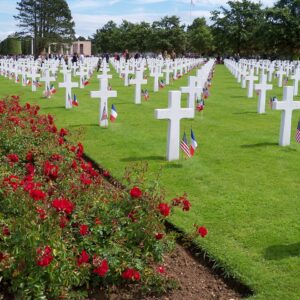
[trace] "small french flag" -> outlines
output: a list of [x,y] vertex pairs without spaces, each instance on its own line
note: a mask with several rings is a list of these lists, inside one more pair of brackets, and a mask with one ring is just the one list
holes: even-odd
[[197,147],[198,147],[198,145],[194,136],[193,130],[191,128],[191,137],[190,152],[191,156],[193,156]]
[[115,121],[118,115],[115,107],[114,104],[112,104],[110,117],[110,121],[113,122]]
[[78,101],[76,95],[74,94],[72,105],[77,107],[78,105]]

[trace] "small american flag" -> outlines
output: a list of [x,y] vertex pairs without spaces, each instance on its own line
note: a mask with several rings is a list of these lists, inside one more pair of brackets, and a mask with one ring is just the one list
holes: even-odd
[[295,137],[297,142],[300,143],[300,121],[299,119],[296,133],[296,136]]
[[187,157],[191,157],[191,155],[187,140],[186,135],[185,131],[182,139],[180,143],[180,147],[183,152],[184,152]]
[[106,111],[106,107],[104,106],[101,118],[101,121],[104,121],[108,119],[107,112]]

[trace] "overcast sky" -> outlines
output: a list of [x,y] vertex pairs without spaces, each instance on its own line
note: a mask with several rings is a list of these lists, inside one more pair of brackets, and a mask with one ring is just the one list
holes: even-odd
[[[191,0],[102,0],[67,0],[76,24],[76,34],[87,37],[92,35],[96,30],[101,27],[110,20],[115,21],[119,25],[123,19],[132,22],[137,22],[144,21],[151,22],[167,15],[175,15],[179,16],[183,24],[188,24],[196,17],[205,17],[209,19],[210,11],[226,4],[227,1],[217,0],[193,0],[194,6],[190,6]],[[18,30],[16,22],[13,17],[17,12],[16,7],[17,0],[0,0],[0,40],[1,40]],[[264,6],[269,6],[273,4],[276,0],[261,0]],[[259,2],[259,0],[254,0],[251,2]]]

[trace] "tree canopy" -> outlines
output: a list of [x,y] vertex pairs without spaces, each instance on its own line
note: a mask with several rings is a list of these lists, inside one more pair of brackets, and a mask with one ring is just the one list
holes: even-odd
[[34,39],[34,52],[36,56],[43,51],[50,43],[60,43],[69,42],[74,39],[75,30],[74,29],[75,24],[72,18],[71,12],[67,3],[65,0],[54,0],[50,1],[46,0],[22,0],[17,3],[18,14],[14,17],[18,21],[18,25],[21,29],[20,36],[31,35]]

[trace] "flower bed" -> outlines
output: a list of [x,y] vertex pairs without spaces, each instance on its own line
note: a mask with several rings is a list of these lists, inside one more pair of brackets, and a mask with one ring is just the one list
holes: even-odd
[[[164,291],[170,285],[160,264],[165,252],[170,250],[174,244],[173,237],[165,234],[164,222],[175,205],[187,212],[191,205],[184,195],[167,203],[155,183],[151,187],[145,183],[143,171],[132,169],[125,174],[130,190],[121,190],[113,187],[105,179],[107,172],[102,175],[83,159],[84,148],[82,144],[73,145],[64,140],[69,131],[63,129],[57,130],[52,115],[38,115],[39,107],[28,104],[21,106],[18,97],[13,96],[9,99],[0,100],[0,210],[1,215],[0,271],[4,280],[10,284],[11,291],[23,299],[30,298],[36,299],[43,298],[85,298],[90,287],[131,284],[138,282],[145,290]],[[197,227],[198,233],[203,237],[208,233],[204,227]]]

